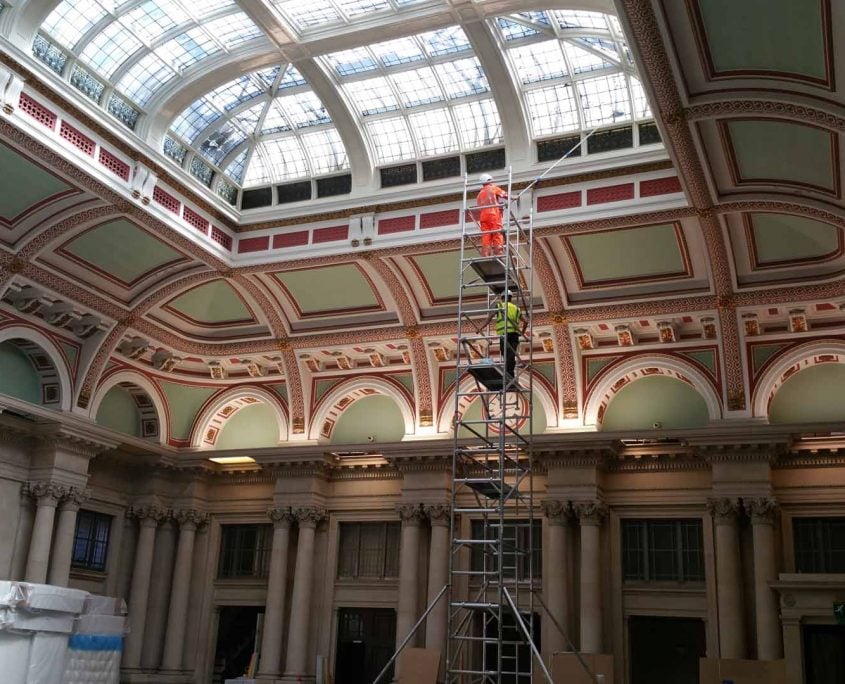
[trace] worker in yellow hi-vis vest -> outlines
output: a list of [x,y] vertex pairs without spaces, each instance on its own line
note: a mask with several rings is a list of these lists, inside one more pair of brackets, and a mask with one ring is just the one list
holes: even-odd
[[527,322],[518,306],[512,301],[513,297],[510,292],[505,292],[496,303],[496,310],[490,314],[482,327],[486,327],[495,316],[495,325],[496,333],[499,337],[500,354],[506,360],[505,379],[514,378],[514,373],[520,336],[526,334]]

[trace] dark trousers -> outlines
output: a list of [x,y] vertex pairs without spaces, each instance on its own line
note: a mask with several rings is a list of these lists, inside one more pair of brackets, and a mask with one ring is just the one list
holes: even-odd
[[519,332],[510,332],[500,337],[500,353],[503,359],[506,354],[505,347],[507,343],[506,373],[506,377],[513,377],[514,373],[517,355],[520,336]]

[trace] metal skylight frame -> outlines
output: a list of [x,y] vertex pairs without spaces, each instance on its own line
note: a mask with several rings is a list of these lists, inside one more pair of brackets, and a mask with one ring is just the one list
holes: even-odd
[[295,35],[306,36],[328,30],[351,26],[381,17],[395,15],[406,7],[423,3],[428,0],[324,0],[308,3],[301,0],[264,0],[266,4],[272,6]]

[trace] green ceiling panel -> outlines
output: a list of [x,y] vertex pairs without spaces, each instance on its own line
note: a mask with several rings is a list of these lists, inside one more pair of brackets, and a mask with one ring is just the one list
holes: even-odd
[[557,376],[555,364],[552,362],[546,362],[542,363],[534,363],[532,368],[548,380],[552,387],[556,387],[556,382]]
[[0,392],[34,404],[41,404],[41,385],[39,377],[28,357],[9,341],[0,343]]
[[167,399],[171,422],[170,428],[171,436],[175,439],[189,439],[192,425],[197,413],[207,399],[218,390],[212,387],[203,387],[173,383],[165,381],[160,381],[160,385]]
[[823,258],[834,253],[839,249],[841,237],[841,229],[831,225],[807,218],[784,214],[758,213],[750,216],[758,263],[765,264],[805,259]]
[[182,254],[149,234],[131,222],[122,219],[98,226],[71,240],[63,249],[86,262],[126,283],[130,284],[165,265],[185,258]]
[[304,314],[362,308],[372,308],[380,305],[371,286],[360,270],[353,264],[338,265],[313,269],[276,273],[275,276],[291,294],[300,310]]
[[693,350],[689,351],[679,352],[680,356],[685,356],[696,361],[708,369],[711,373],[715,374],[717,362],[716,357],[716,352],[713,350]]
[[650,376],[636,380],[623,388],[611,401],[607,409],[601,429],[606,431],[629,430],[652,430],[654,423],[660,423],[663,429],[700,427],[708,424],[709,416],[705,401],[695,389],[678,379],[659,376]]
[[270,447],[276,446],[279,442],[279,427],[277,418],[272,407],[263,403],[257,403],[239,409],[225,424],[215,444],[215,450],[231,450]]
[[769,418],[770,423],[813,423],[833,421],[841,422],[845,420],[845,365],[831,363],[818,365],[802,370],[788,379],[777,392],[770,405]]
[[121,433],[136,437],[141,437],[141,423],[139,411],[132,395],[127,389],[116,385],[108,391],[99,407],[95,420],[99,424]]
[[741,181],[748,182],[781,182],[818,187],[832,192],[836,186],[834,179],[834,157],[831,144],[832,134],[825,130],[805,125],[771,120],[735,120],[727,123]]
[[[428,286],[434,300],[445,300],[458,298],[458,279],[460,259],[460,251],[450,251],[412,256],[414,260]],[[465,292],[465,296],[485,292],[485,288],[468,288]],[[468,277],[475,278],[475,274],[470,271]]]
[[599,372],[609,364],[619,359],[619,356],[613,356],[611,357],[588,357],[586,361],[587,369],[586,375],[588,383],[592,382]]
[[282,383],[277,384],[265,385],[266,388],[272,391],[279,396],[287,403],[288,398],[286,384]]
[[342,413],[337,422],[331,437],[331,443],[340,444],[359,444],[371,442],[391,442],[400,441],[404,435],[404,422],[400,409],[392,398],[381,395],[374,395],[358,399]]
[[68,364],[71,369],[75,369],[79,351],[78,347],[68,344],[63,343],[59,343],[62,349],[66,355],[68,360]]
[[568,238],[576,257],[585,284],[675,274],[685,271],[684,260],[673,224],[662,224],[652,226],[572,236]]
[[342,381],[342,379],[335,378],[331,379],[323,379],[315,381],[314,390],[313,402],[315,407],[325,394]]
[[413,397],[415,392],[415,385],[412,373],[405,373],[403,374],[398,374],[392,375],[392,378],[400,383],[408,390],[409,394]]
[[819,80],[826,80],[825,53],[826,40],[824,35],[821,0],[697,0],[715,72],[769,72],[773,74],[792,74]]
[[37,203],[51,196],[71,189],[71,187],[46,171],[28,161],[4,145],[0,144],[0,169],[3,169],[3,190],[0,194],[0,216],[9,219],[13,219]]
[[769,344],[753,345],[751,349],[751,357],[754,374],[756,374],[766,361],[773,357],[777,353],[789,345],[783,342],[779,344]]
[[440,388],[443,393],[447,392],[455,382],[457,375],[455,368],[446,369],[441,369],[440,375],[441,381],[441,386]]
[[[541,402],[535,391],[533,398],[532,434],[539,434],[544,433],[547,427],[547,418]],[[482,413],[482,400],[476,399],[469,407],[463,417],[463,420],[468,421],[480,420]],[[469,429],[462,427],[459,431],[459,437],[464,438],[475,438],[476,436]],[[483,426],[475,425],[475,428],[483,431]],[[521,431],[524,435],[528,428],[525,427]]]
[[205,324],[216,324],[236,322],[253,321],[253,316],[243,301],[234,289],[225,280],[219,279],[192,289],[178,296],[170,301],[167,306],[195,321]]

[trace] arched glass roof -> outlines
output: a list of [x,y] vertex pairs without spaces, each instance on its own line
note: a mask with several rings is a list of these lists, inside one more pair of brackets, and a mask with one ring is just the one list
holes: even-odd
[[[208,186],[219,177],[228,197],[241,188],[348,172],[351,167],[344,141],[366,146],[375,167],[438,159],[487,149],[501,149],[516,126],[526,131],[514,139],[541,140],[653,118],[618,19],[611,15],[578,10],[527,11],[497,16],[481,4],[486,20],[471,31],[456,23],[446,0],[198,0],[64,0],[48,15],[33,43],[34,54],[131,129],[143,117],[156,117],[158,107],[193,80],[212,82],[217,64],[233,65],[246,52],[266,65],[278,45],[293,44],[295,59],[247,73],[210,89],[168,122],[162,151]],[[438,18],[417,22],[433,28],[407,36],[404,16],[428,17],[439,10]],[[296,66],[322,71],[318,94]],[[337,129],[332,119],[342,113],[341,119],[358,123],[358,133]],[[498,49],[509,73],[480,56]],[[384,40],[355,42],[355,36],[383,35]],[[344,49],[331,50],[340,41]]]

